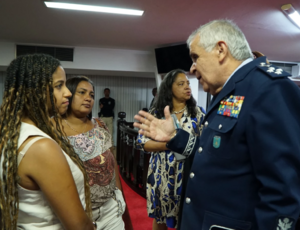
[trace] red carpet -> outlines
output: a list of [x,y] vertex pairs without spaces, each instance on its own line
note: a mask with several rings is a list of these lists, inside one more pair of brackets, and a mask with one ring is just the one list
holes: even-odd
[[124,181],[120,174],[120,178],[126,202],[129,212],[134,230],[152,230],[152,223],[153,219],[148,217],[147,212],[146,199],[145,199],[133,191]]
[[[145,199],[133,191],[124,181],[120,174],[120,178],[126,202],[129,212],[134,230],[152,230],[152,225],[153,219],[148,217],[147,212],[147,208],[146,199]],[[173,228],[169,228],[169,230],[173,230]]]

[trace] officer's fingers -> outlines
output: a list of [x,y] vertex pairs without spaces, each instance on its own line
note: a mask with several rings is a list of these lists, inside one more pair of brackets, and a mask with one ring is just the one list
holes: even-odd
[[141,123],[135,122],[134,122],[133,126],[137,128],[141,129]]
[[[134,119],[138,120],[140,123],[146,124],[144,125],[149,126],[151,122],[147,119],[138,115],[136,115],[135,114]],[[141,127],[140,127],[138,128],[143,128]],[[137,125],[136,127],[138,127]]]
[[140,115],[144,117],[146,117],[144,116],[148,113],[142,110],[141,110],[137,113]]
[[150,122],[146,119],[143,117],[139,115],[135,115],[134,118],[136,120],[140,122],[141,123],[145,123],[149,124]]
[[141,127],[144,131],[148,131],[149,133],[150,129],[149,126],[147,124],[143,123],[141,126]]
[[143,122],[141,121],[142,117],[138,115],[136,115],[135,114],[134,119],[140,122]]
[[150,132],[146,131],[142,129],[141,128],[138,132],[140,133],[138,134],[141,134],[147,137],[150,137],[151,138]]
[[143,135],[147,137],[150,137],[151,139],[150,132],[143,130]]
[[151,120],[155,119],[155,117],[149,113],[142,110],[139,111],[139,116],[140,114],[143,118],[144,117],[150,121],[153,121]]
[[169,106],[166,106],[164,109],[164,113],[166,121],[167,120],[171,118],[170,109],[169,111]]
[[143,135],[144,135],[144,130],[140,129],[138,132]]

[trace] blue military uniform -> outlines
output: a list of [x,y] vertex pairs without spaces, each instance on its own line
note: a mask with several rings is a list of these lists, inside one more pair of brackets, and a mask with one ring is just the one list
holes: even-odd
[[194,158],[188,182],[182,215],[181,230],[194,230],[225,229],[248,230],[293,230],[300,212],[300,89],[288,78],[289,74],[275,66],[266,64],[266,57],[261,57],[249,63],[237,70],[218,95],[215,95],[203,122],[204,126],[201,138],[195,137],[182,130],[178,131],[176,136],[167,144],[168,148],[174,151]]

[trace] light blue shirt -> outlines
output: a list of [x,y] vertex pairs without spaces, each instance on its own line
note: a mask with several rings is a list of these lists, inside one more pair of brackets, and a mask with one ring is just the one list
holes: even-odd
[[249,58],[247,59],[240,64],[233,72],[229,77],[223,86],[224,89],[224,87],[234,74],[236,71],[245,65],[251,62],[252,61],[254,60],[251,58]]

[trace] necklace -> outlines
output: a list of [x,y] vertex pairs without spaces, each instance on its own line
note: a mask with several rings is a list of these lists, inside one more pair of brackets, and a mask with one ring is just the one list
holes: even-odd
[[171,113],[175,114],[178,114],[182,112],[186,109],[186,105],[184,108],[179,111],[174,111]]
[[86,128],[87,124],[87,121],[84,128],[82,132],[76,131],[78,130],[73,129],[67,121],[68,120],[64,119],[65,122],[74,132],[79,133],[83,133]]

